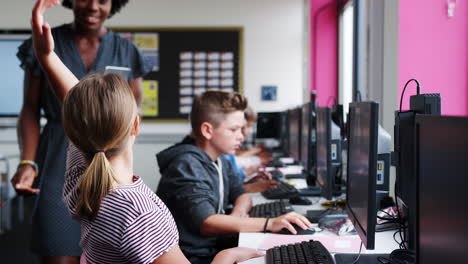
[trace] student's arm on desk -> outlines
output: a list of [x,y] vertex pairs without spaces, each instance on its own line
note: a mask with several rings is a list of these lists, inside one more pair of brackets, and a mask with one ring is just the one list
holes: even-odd
[[236,199],[231,215],[232,216],[244,217],[248,217],[248,214],[252,207],[252,200],[249,194],[245,193],[241,195]]
[[[228,215],[214,214],[205,219],[200,228],[201,234],[207,236],[213,236],[238,233],[243,232],[259,232],[263,231],[267,218],[248,218]],[[286,228],[295,235],[296,231],[292,225],[293,223],[304,229],[310,228],[312,225],[305,217],[294,212],[291,212],[284,215],[274,218],[269,219],[266,231],[279,232],[281,229]]]
[[[229,264],[241,262],[253,258],[264,256],[263,253],[254,249],[243,247],[236,247],[234,248],[226,249],[219,252],[215,257],[212,262],[212,264]],[[189,263],[188,259],[186,258],[178,245],[176,245],[168,251],[163,254],[153,261],[152,264],[160,264],[183,263]]]

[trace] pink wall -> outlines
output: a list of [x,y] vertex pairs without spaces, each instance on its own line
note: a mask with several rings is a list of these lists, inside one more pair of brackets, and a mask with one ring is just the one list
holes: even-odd
[[[399,13],[399,99],[404,85],[409,78],[415,78],[421,83],[421,93],[441,93],[442,102],[442,113],[446,115],[468,115],[468,1],[456,1],[455,15],[451,19],[447,15],[447,0],[414,0],[408,1],[400,1]],[[409,109],[409,96],[415,94],[415,84],[410,84],[405,93],[403,109]]]
[[310,11],[310,57],[311,64],[310,83],[310,90],[317,90],[317,97],[319,106],[332,106],[338,99],[338,48],[337,35],[338,25],[336,0],[310,0]]

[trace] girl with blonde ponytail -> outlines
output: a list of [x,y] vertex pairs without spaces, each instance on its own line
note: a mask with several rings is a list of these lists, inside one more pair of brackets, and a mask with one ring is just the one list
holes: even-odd
[[[177,227],[171,214],[159,197],[143,183],[142,179],[133,174],[133,146],[139,131],[139,119],[135,100],[127,82],[117,75],[111,74],[92,74],[79,81],[68,69],[54,52],[54,42],[48,24],[44,22],[43,15],[46,9],[59,3],[55,0],[38,0],[33,10],[32,22],[33,42],[37,58],[45,72],[53,90],[59,99],[64,95],[62,117],[65,133],[70,141],[68,149],[64,193],[64,199],[72,215],[81,221],[81,238],[80,245],[83,251],[80,263],[139,263],[143,264],[156,263],[189,263],[178,246],[178,234]],[[263,254],[252,249],[242,248],[232,248],[220,252],[211,263],[231,263],[240,262]]]
[[120,175],[113,170],[109,160],[124,151],[131,135],[136,135],[138,119],[136,103],[127,81],[114,74],[101,75],[95,74],[84,77],[66,96],[63,103],[62,118],[65,132],[68,137],[87,157],[90,162],[82,177],[79,189],[80,193],[75,209],[78,216],[89,220],[95,217],[100,204],[103,199],[113,187],[129,180],[118,176]]

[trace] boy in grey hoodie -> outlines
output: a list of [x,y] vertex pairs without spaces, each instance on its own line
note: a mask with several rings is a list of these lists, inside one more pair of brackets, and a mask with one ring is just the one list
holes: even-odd
[[[181,142],[157,154],[157,158],[162,176],[156,193],[165,203],[173,215],[178,226],[180,237],[180,246],[186,257],[193,263],[210,263],[215,254],[219,251],[220,239],[229,235],[234,235],[240,232],[253,232],[268,231],[277,232],[284,228],[289,229],[292,233],[296,233],[292,223],[304,229],[311,227],[310,222],[303,216],[293,212],[272,219],[262,218],[247,218],[252,205],[251,197],[247,194],[242,186],[242,182],[229,162],[221,154],[234,154],[244,139],[241,130],[245,121],[243,112],[248,104],[246,98],[237,93],[215,92],[207,92],[194,99],[191,115],[192,136],[188,136]],[[225,214],[225,210],[230,203],[234,206],[230,214]]]

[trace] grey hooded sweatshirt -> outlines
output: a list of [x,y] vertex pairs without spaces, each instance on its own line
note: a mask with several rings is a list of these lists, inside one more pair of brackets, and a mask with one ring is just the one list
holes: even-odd
[[162,176],[157,189],[157,195],[162,199],[173,215],[178,227],[180,238],[179,244],[186,257],[190,260],[200,258],[212,258],[220,250],[217,246],[218,237],[205,237],[200,234],[200,228],[203,222],[210,216],[225,210],[228,204],[233,204],[239,196],[245,192],[242,182],[231,164],[222,156],[216,161],[221,163],[224,193],[222,209],[220,206],[220,184],[218,167],[203,150],[196,146],[193,138],[188,136],[183,141],[160,152],[156,156]]

